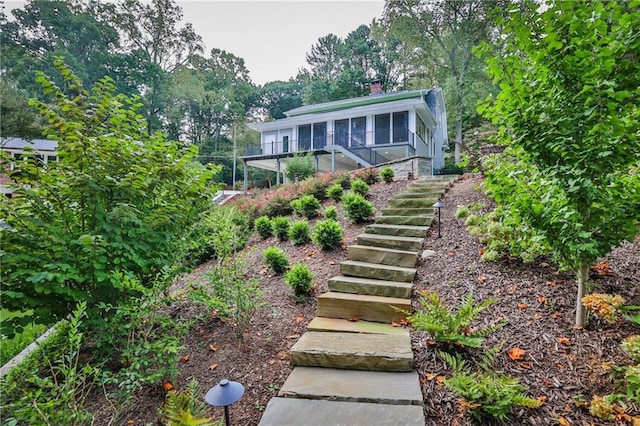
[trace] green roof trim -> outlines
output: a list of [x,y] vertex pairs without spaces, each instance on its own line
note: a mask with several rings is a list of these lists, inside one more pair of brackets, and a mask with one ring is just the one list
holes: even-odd
[[286,117],[294,117],[302,115],[328,112],[370,105],[387,102],[420,97],[427,94],[430,90],[415,90],[413,91],[407,91],[378,95],[371,95],[363,97],[323,103],[296,108],[285,112]]

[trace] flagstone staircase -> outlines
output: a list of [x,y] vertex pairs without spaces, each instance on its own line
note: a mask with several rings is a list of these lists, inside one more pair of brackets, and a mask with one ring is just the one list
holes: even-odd
[[406,328],[394,326],[406,317],[402,311],[411,311],[411,291],[416,272],[415,267],[422,244],[434,216],[433,205],[460,176],[424,177],[409,184],[404,191],[391,199],[381,215],[358,236],[356,244],[348,247],[348,259],[339,266],[341,275],[328,280],[328,291],[318,297],[317,316],[309,324],[306,331],[290,350],[290,361],[294,368],[275,398],[270,400],[260,421],[259,426],[312,425],[424,425],[423,401],[418,374],[414,369],[410,335]]

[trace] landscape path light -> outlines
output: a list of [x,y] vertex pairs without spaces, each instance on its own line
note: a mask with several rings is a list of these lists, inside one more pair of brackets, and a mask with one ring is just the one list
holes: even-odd
[[205,396],[205,400],[208,404],[213,406],[224,407],[226,426],[230,426],[229,406],[238,401],[244,395],[244,389],[243,385],[237,382],[226,380],[228,379],[222,379],[217,385],[208,390]]
[[434,205],[433,203],[433,207],[436,207],[438,210],[438,238],[442,237],[441,236],[441,208],[445,207],[445,203],[441,200],[439,199]]

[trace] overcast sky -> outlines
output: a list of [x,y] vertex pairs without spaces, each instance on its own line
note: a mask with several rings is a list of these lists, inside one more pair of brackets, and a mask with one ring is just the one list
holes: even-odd
[[[187,1],[177,0],[183,11],[183,21],[192,23],[197,33],[203,37],[206,56],[213,47],[225,50],[243,59],[253,82],[260,85],[273,80],[287,80],[296,75],[298,70],[306,65],[305,55],[319,38],[331,33],[343,38],[362,24],[369,25],[373,18],[381,18],[385,0],[294,0],[282,1],[260,0],[234,0],[230,1],[210,0],[193,0]],[[5,1],[7,12],[12,8],[24,6],[25,2]]]

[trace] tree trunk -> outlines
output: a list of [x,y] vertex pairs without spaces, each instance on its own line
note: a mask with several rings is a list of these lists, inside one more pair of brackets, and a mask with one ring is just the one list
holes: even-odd
[[456,122],[455,138],[454,157],[455,165],[459,164],[461,160],[462,140],[462,118],[460,115]]
[[582,303],[582,299],[585,295],[588,278],[589,270],[589,266],[586,262],[580,266],[579,271],[576,271],[578,290],[577,289],[576,312],[576,326],[584,327],[586,322],[586,312]]

